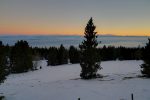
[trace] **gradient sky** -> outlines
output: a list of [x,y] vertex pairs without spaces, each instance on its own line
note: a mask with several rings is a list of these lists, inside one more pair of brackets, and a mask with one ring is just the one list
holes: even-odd
[[150,36],[150,0],[0,0],[0,34],[4,34],[2,35],[9,34],[21,34],[19,35],[26,34],[32,35],[35,34],[39,34],[46,35],[51,34],[55,35],[60,34],[65,35],[63,34],[72,35],[81,35],[84,33],[84,29],[91,16],[94,20],[94,24],[97,26],[96,31],[100,34],[127,35],[146,36]]

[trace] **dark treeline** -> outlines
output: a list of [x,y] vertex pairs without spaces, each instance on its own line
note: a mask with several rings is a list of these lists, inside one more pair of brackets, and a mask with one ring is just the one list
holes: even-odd
[[[71,45],[69,49],[67,49],[62,45],[59,46],[61,47],[40,48],[36,47],[31,47],[29,46],[27,41],[20,40],[22,41],[18,41],[14,46],[3,45],[3,44],[0,40],[0,79],[1,83],[5,78],[5,74],[6,75],[10,73],[19,73],[26,72],[30,70],[34,70],[37,69],[36,66],[34,66],[32,61],[38,61],[36,60],[46,59],[48,63],[48,65],[54,66],[59,65],[71,63],[73,64],[78,63],[80,63],[80,50],[77,48]],[[103,48],[99,48],[97,49],[98,53],[99,56],[100,54],[100,59],[101,61],[116,60],[138,60],[142,59],[142,51],[145,49],[140,47],[136,48],[116,47],[110,46],[108,47],[104,46]]]
[[143,61],[145,62],[141,65],[142,70],[141,71],[143,75],[144,76],[150,78],[150,39],[149,37],[148,42],[145,47],[143,51],[143,55],[142,53],[143,57]]
[[[58,65],[65,64],[69,63],[69,62],[74,64],[75,63],[79,63],[80,61],[80,50],[77,48],[73,46],[70,46],[70,48],[66,49],[61,43],[60,47],[38,48],[40,47],[29,47],[28,43],[25,41],[20,40],[23,42],[25,42],[25,44],[18,44],[19,47],[16,47],[17,43],[14,46],[2,45],[2,41],[1,44],[0,51],[2,57],[2,54],[6,57],[9,58],[11,58],[14,54],[14,56],[16,55],[23,56],[23,53],[24,55],[26,51],[30,52],[29,54],[32,58],[32,60],[39,60],[44,59],[48,60],[48,65]],[[142,58],[142,51],[145,49],[142,47],[133,48],[121,47],[123,46],[119,47],[109,46],[108,47],[104,46],[101,48],[97,48],[98,54],[100,57],[101,61],[118,60],[141,60]],[[25,45],[21,47],[20,47],[21,45]],[[20,54],[16,54],[19,52],[20,52]],[[2,51],[3,53],[1,53]],[[14,50],[15,49],[17,50]]]
[[141,60],[142,58],[142,54],[143,48],[137,47],[139,48],[131,48],[123,47],[119,47],[107,46],[109,47],[103,46],[103,48],[98,48],[99,55],[101,56],[101,60],[103,61],[114,60]]
[[6,77],[5,78],[6,74],[6,71],[5,70],[7,66],[7,59],[8,53],[7,48],[8,50],[7,46],[4,46],[0,40],[0,83],[2,83]]
[[[56,65],[67,64],[69,62],[74,64],[75,63],[79,63],[80,61],[80,50],[77,48],[73,46],[69,46],[71,47],[69,49],[65,49],[62,44],[59,48],[54,47],[46,48],[33,48],[31,49],[35,52],[36,50],[36,53],[33,53],[34,57],[37,53],[40,57],[40,58],[44,58],[48,60],[48,64],[51,65]],[[99,56],[100,54],[100,57],[101,61],[118,60],[141,60],[142,58],[142,52],[144,48],[139,47],[135,48],[120,47],[116,47],[110,46],[109,47],[103,46],[103,48],[99,48],[97,49],[98,53]]]
[[[69,46],[71,47],[68,49],[64,48],[64,47],[62,44],[60,47],[56,48],[57,47],[43,48],[32,48],[33,57],[35,58],[35,57],[39,56],[40,59],[44,59],[48,60],[48,65],[52,65],[52,66],[64,64],[71,63],[73,64],[81,62],[80,61],[80,50],[77,48],[73,46]],[[98,53],[99,56],[100,54],[100,57],[101,61],[118,60],[141,60],[142,58],[142,52],[144,48],[139,47],[135,48],[120,47],[116,47],[110,46],[109,47],[103,46],[103,48],[99,48],[97,49]]]

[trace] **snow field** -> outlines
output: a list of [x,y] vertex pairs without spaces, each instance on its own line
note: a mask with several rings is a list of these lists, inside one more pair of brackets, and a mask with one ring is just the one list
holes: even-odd
[[79,98],[82,100],[131,100],[131,93],[135,94],[134,95],[135,100],[150,100],[150,89],[149,85],[150,83],[150,79],[146,79],[137,77],[139,75],[141,75],[140,70],[140,66],[138,66],[144,62],[140,61],[136,61],[134,60],[128,61],[106,61],[101,63],[101,66],[104,68],[98,72],[104,76],[104,78],[100,79],[84,80],[80,79],[80,73],[81,69],[79,64],[72,64],[56,66],[47,66],[47,64],[45,60],[38,62],[38,67],[41,66],[43,68],[36,71],[19,74],[12,74],[8,76],[6,82],[0,85],[0,95],[2,95],[6,96],[6,100],[76,100]]

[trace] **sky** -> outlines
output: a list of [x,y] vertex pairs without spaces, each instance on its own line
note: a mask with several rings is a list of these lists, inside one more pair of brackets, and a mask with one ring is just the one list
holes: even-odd
[[93,17],[94,24],[96,25],[96,31],[101,35],[112,34],[110,35],[132,36],[150,36],[150,0],[0,0],[0,35],[10,34],[11,35],[83,35],[85,27],[90,17]]

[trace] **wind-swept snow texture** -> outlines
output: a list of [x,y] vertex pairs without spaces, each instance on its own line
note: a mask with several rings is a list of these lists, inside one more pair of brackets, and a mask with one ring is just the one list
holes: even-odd
[[84,80],[80,79],[80,73],[81,69],[79,64],[73,64],[57,66],[54,67],[50,66],[46,66],[46,61],[42,60],[44,61],[39,61],[39,66],[42,66],[42,69],[36,70],[38,71],[29,72],[21,74],[13,74],[8,76],[6,82],[0,85],[0,95],[4,95],[6,98],[6,100],[76,100],[79,98],[82,100],[131,100],[131,93],[135,94],[134,95],[135,100],[150,100],[150,79],[141,78],[137,77],[140,73],[140,66],[138,65],[142,64],[142,61],[107,61],[100,63],[103,68],[99,73],[105,76],[101,79]]

